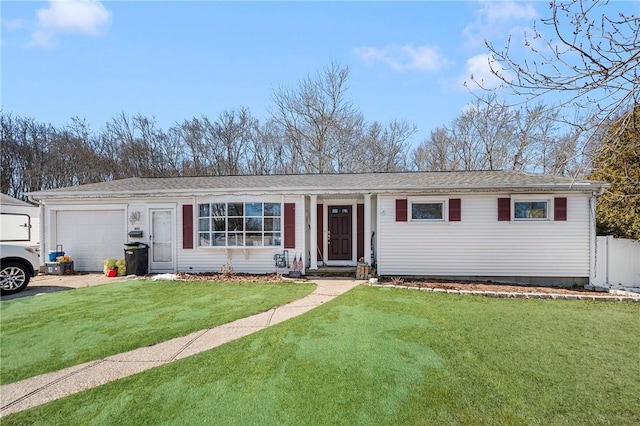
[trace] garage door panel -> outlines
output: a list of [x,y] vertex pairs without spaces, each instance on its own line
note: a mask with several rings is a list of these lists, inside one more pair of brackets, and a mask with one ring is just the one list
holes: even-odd
[[56,226],[56,236],[57,244],[62,244],[64,252],[73,258],[75,269],[81,271],[102,271],[104,260],[108,258],[120,258],[124,257],[125,229],[125,217],[124,210],[108,210],[104,211],[57,211]]

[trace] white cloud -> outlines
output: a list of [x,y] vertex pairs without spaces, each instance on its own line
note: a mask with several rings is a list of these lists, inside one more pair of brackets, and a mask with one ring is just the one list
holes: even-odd
[[37,12],[37,21],[36,28],[32,36],[31,45],[38,46],[51,46],[55,35],[63,33],[73,33],[94,36],[105,34],[112,20],[112,12],[108,11],[100,1],[94,0],[50,0],[48,8],[39,9]]
[[504,38],[504,34],[513,34],[518,27],[517,22],[525,22],[527,26],[532,24],[534,20],[538,18],[538,13],[532,4],[518,3],[510,1],[496,1],[494,2],[482,2],[477,12],[477,18],[475,23],[469,25],[464,29],[463,34],[470,46],[477,47],[484,44],[484,40],[490,40],[496,37]]
[[9,20],[3,21],[2,22],[3,27],[7,29],[8,31],[12,31],[17,30],[23,28],[26,24],[24,20],[20,19],[13,19]]
[[464,76],[460,78],[459,83],[461,86],[465,84],[472,91],[479,87],[486,89],[494,89],[499,87],[502,82],[492,71],[490,64],[492,65],[494,70],[500,72],[503,77],[508,80],[512,78],[511,74],[506,71],[501,70],[500,65],[492,59],[491,54],[480,54],[467,59],[465,66],[465,72]]
[[398,71],[419,71],[434,72],[448,65],[449,61],[440,53],[438,47],[426,46],[416,46],[409,44],[402,46],[387,46],[382,48],[372,47],[365,47],[356,49],[356,54],[362,59],[367,62],[381,62]]

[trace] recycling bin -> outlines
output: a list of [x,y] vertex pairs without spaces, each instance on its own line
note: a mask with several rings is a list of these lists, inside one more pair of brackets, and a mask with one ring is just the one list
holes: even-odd
[[125,252],[125,261],[126,275],[143,275],[148,274],[148,250],[149,246],[147,244],[139,242],[125,244],[124,254]]

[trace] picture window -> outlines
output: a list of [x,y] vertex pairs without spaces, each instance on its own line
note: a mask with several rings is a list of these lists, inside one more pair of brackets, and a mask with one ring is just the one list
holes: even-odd
[[199,205],[198,230],[198,245],[202,247],[225,247],[281,246],[281,203],[239,203],[211,203]]

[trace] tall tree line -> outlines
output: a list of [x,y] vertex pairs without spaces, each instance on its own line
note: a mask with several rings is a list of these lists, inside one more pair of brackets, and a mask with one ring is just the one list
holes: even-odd
[[448,125],[439,127],[432,131],[429,138],[421,142],[411,153],[411,168],[417,170],[518,170],[564,176],[583,176],[587,171],[594,152],[597,148],[599,139],[591,137],[588,133],[579,131],[574,127],[561,124],[557,110],[548,108],[542,104],[515,108],[497,99],[495,95],[491,94],[483,98],[479,98]]
[[120,114],[110,119],[103,128],[93,131],[85,120],[74,117],[66,126],[56,127],[0,110],[0,135],[2,140],[0,182],[2,192],[21,199],[26,192],[139,176],[152,177],[261,174],[387,172],[413,170],[435,171],[446,170],[511,169],[565,175],[585,173],[581,161],[585,154],[576,150],[581,133],[563,133],[556,116],[542,105],[515,110],[492,96],[477,100],[448,125],[435,129],[429,137],[413,148],[409,143],[417,132],[416,126],[397,119],[389,123],[368,122],[348,96],[348,68],[333,64],[323,70],[302,80],[295,87],[278,87],[273,94],[270,116],[262,123],[246,108],[225,110],[213,119],[206,116],[188,118],[165,129],[160,128],[152,116]]

